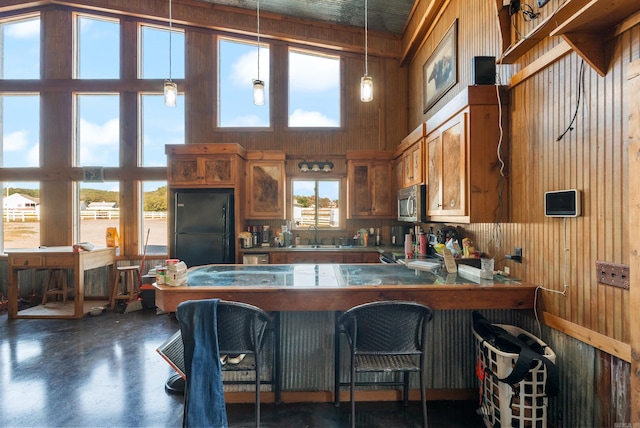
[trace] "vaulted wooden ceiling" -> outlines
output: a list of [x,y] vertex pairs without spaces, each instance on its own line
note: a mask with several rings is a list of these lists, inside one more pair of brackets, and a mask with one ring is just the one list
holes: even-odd
[[[347,26],[364,28],[365,6],[365,0],[260,0],[260,10],[265,12],[298,18],[313,20]],[[368,0],[368,26],[369,30],[402,35],[413,8],[415,0]],[[236,7],[251,10],[257,10],[257,0],[198,0],[204,2],[226,6]]]

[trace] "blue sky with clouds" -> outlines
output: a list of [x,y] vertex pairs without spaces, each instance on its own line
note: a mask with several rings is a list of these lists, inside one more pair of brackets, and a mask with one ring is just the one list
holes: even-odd
[[[289,126],[340,126],[340,61],[338,57],[311,55],[307,52],[291,50],[289,57]],[[258,77],[257,47],[255,43],[221,38],[219,83],[220,91],[220,126],[269,126],[269,108],[269,97],[265,106],[254,106],[252,102],[252,80]],[[117,166],[119,155],[119,94],[77,94],[79,166]],[[39,97],[35,94],[6,94],[2,96],[3,106],[2,165],[6,167],[37,167],[39,163]],[[159,94],[142,94],[141,99],[141,124],[143,149],[142,166],[166,166],[165,144],[184,144],[184,96],[179,96],[177,108],[165,107],[159,89]],[[80,17],[79,52],[79,78],[90,79],[119,77],[119,26],[117,21]],[[40,24],[38,16],[29,19],[6,21],[1,24],[4,45],[2,50],[3,60],[2,79],[38,79],[40,74],[39,56]],[[164,28],[144,27],[141,38],[142,49],[141,78],[169,78],[169,32]],[[175,79],[184,78],[185,35],[178,30],[173,32],[171,38],[171,76]],[[269,46],[264,44],[260,51],[260,78],[269,86]]]

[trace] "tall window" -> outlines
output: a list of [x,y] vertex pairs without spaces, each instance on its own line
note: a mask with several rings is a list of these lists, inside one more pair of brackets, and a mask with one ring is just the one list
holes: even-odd
[[79,214],[80,218],[79,242],[90,242],[95,245],[106,246],[106,236],[107,228],[114,228],[119,231],[120,210],[119,203],[119,182],[113,182],[95,183],[89,182],[83,182],[79,184],[79,206],[80,210]]
[[77,69],[76,73],[78,78],[85,79],[116,79],[120,77],[120,30],[119,21],[98,17],[80,15],[77,19],[78,32],[77,37]]
[[39,95],[0,95],[0,131],[0,141],[2,148],[2,167],[40,167],[39,150],[39,110],[40,99]]
[[142,225],[141,229],[142,235],[140,238],[141,246],[139,250],[142,255],[145,243],[147,245],[146,254],[167,254],[167,233],[168,229],[167,216],[167,181],[163,182],[143,182],[142,217]]
[[76,129],[77,166],[90,166],[119,167],[119,95],[107,94],[96,95],[80,94],[76,96]]
[[2,201],[3,207],[2,212],[3,220],[2,224],[3,228],[2,252],[6,249],[27,248],[37,248],[40,244],[40,195],[38,182],[26,182],[8,183],[3,183]]
[[341,207],[340,198],[340,180],[333,179],[321,180],[312,180],[294,179],[292,182],[292,217],[295,228],[301,228],[316,227],[319,229],[338,229],[341,227],[340,220],[341,217],[340,212]]
[[40,79],[40,16],[29,16],[5,21],[0,21],[0,47],[1,59],[0,78],[5,79]]
[[142,166],[166,166],[165,144],[185,144],[185,133],[184,96],[179,94],[177,105],[173,108],[169,108],[164,105],[164,98],[162,94],[156,95],[141,95],[140,100],[141,110],[140,114],[141,130]]
[[289,127],[340,127],[340,58],[336,56],[322,55],[305,51],[289,49]]
[[259,77],[265,84],[265,104],[261,106],[253,105],[253,80],[258,78],[258,51],[257,44],[237,40],[225,39],[220,39],[219,46],[219,127],[270,127],[269,68],[269,47],[261,43],[259,51],[260,62]]
[[[141,26],[141,44],[140,48],[141,54],[140,77],[144,79],[167,79],[169,75],[169,28],[145,26]],[[172,79],[183,79],[185,76],[185,37],[183,31],[173,29],[171,32],[171,75]]]

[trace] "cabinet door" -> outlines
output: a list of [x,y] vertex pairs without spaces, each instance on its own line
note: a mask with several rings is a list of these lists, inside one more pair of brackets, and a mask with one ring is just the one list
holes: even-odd
[[405,187],[405,181],[404,179],[405,173],[404,169],[403,156],[399,156],[394,162],[393,170],[393,174],[395,178],[395,186],[396,190],[400,189]]
[[170,159],[169,164],[169,182],[173,185],[195,184],[199,184],[198,165],[197,157],[189,157],[175,156]]
[[376,252],[365,252],[367,253],[363,253],[363,258],[362,262],[365,263],[380,263],[380,254]]
[[371,215],[371,200],[369,180],[370,166],[368,162],[364,163],[360,162],[353,162],[350,174],[350,181],[349,186],[351,191],[350,194],[351,217],[367,217]]
[[286,264],[287,262],[287,253],[279,252],[271,252],[270,255],[270,264]]
[[363,261],[363,253],[359,252],[345,252],[344,257],[344,263],[362,263]]
[[466,113],[450,126],[442,130],[442,209],[449,215],[465,215],[466,211],[465,207],[466,203],[465,197],[466,193],[465,132],[465,121]]
[[234,174],[236,162],[234,158],[226,157],[217,158],[211,157],[201,158],[204,182],[207,184],[216,185],[231,185],[235,184]]
[[236,166],[235,159],[229,156],[188,156],[173,156],[169,162],[169,181],[172,186],[205,186],[209,187],[226,186],[231,186],[235,185],[236,177],[235,170]]
[[394,210],[394,200],[393,196],[394,192],[393,177],[391,161],[349,161],[348,171],[349,207],[349,214],[350,218],[368,218],[375,217],[392,218]]
[[377,162],[372,165],[371,180],[371,184],[372,206],[371,215],[378,217],[391,217],[393,214],[394,201],[393,197],[392,174],[390,165],[386,162]]
[[427,140],[428,178],[427,212],[428,216],[446,215],[451,216],[466,216],[466,191],[467,187],[466,180],[466,113],[454,118]]
[[442,142],[440,134],[437,134],[430,139],[427,143],[428,179],[427,192],[427,215],[433,215],[439,213],[441,210],[442,190],[441,186],[442,164],[441,154],[442,152]]
[[256,161],[247,163],[248,186],[247,199],[247,218],[258,219],[284,219],[284,162],[280,161]]
[[405,152],[403,156],[404,173],[403,182],[403,187],[406,187],[423,182],[422,173],[422,144],[416,143]]

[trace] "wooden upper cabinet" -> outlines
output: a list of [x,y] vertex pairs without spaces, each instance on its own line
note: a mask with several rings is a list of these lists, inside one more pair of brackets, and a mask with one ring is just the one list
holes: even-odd
[[212,155],[198,156],[178,155],[171,158],[168,166],[169,180],[174,186],[179,186],[183,185],[191,187],[198,187],[202,186],[211,187],[216,187],[221,186],[226,187],[235,185],[237,178],[236,170],[237,168],[237,161],[236,157],[228,155]]
[[[262,159],[248,160],[246,167],[247,180],[246,217],[250,219],[285,219],[285,168],[284,153],[279,152],[265,156],[265,152],[257,152]],[[249,157],[254,152],[248,152]]]
[[[465,223],[494,222],[496,213],[504,210],[499,210],[499,203],[506,207],[506,191],[499,195],[500,165],[497,155],[500,138],[500,116],[495,87],[492,85],[468,87],[437,113],[427,123],[428,133],[425,146],[427,185],[427,213],[428,221]],[[502,154],[504,158],[505,144],[503,140]],[[502,102],[506,104],[505,96],[501,96]],[[505,215],[501,220],[507,220]]]
[[386,218],[392,218],[394,214],[394,176],[392,170],[392,152],[365,151],[361,152],[355,151],[347,153],[348,173],[347,179],[348,183],[349,218],[369,218],[373,217]]
[[168,182],[171,187],[203,188],[220,187],[235,187],[238,182],[241,155],[243,158],[245,151],[240,146],[227,144],[186,144],[184,145],[167,145],[165,150],[168,156]]
[[424,170],[424,142],[426,134],[426,123],[420,125],[406,137],[402,141],[396,150],[394,157],[396,157],[398,166],[401,170],[398,188],[408,187],[417,184],[425,183]]
[[427,216],[433,216],[447,215],[462,216],[466,215],[466,170],[465,166],[466,138],[466,113],[462,113],[430,135],[427,143],[428,147],[428,167],[429,175],[427,197],[428,202],[427,209]]

